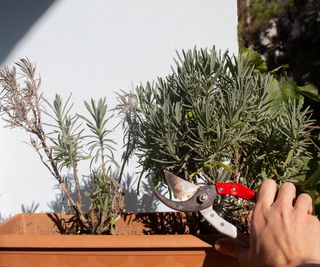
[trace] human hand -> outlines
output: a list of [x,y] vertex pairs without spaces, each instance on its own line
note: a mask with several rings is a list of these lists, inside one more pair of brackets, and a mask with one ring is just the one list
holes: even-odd
[[257,199],[252,220],[251,229],[250,244],[246,245],[238,240],[227,238],[218,240],[215,245],[216,250],[224,254],[237,258],[241,266],[251,267],[284,266],[302,266],[305,264],[320,264],[320,223],[318,219],[312,215],[312,198],[307,194],[301,194],[296,199],[296,191],[295,186],[291,183],[283,183],[278,191],[275,181],[267,179],[263,182],[257,195]]

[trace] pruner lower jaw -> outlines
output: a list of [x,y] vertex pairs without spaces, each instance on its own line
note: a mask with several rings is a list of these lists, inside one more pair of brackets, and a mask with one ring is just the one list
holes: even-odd
[[205,219],[215,228],[220,232],[232,238],[236,238],[238,234],[237,228],[232,224],[220,217],[217,212],[213,209],[213,205],[217,197],[224,194],[229,195],[233,195],[248,200],[254,200],[255,192],[247,188],[240,184],[234,183],[216,183],[213,185],[200,186],[187,181],[179,177],[168,171],[165,171],[165,177],[169,188],[175,197],[181,201],[174,201],[163,196],[159,191],[155,189],[155,193],[160,200],[162,202],[167,206],[175,210],[187,212],[200,212]]
[[165,197],[157,190],[155,190],[155,193],[160,200],[167,206],[171,208],[179,211],[194,212],[200,211],[209,207],[212,206],[214,200],[217,195],[217,193],[214,186],[202,186],[196,185],[181,178],[168,171],[165,171],[165,175],[166,181],[170,190],[172,191],[173,195],[181,201],[176,201],[169,199]]

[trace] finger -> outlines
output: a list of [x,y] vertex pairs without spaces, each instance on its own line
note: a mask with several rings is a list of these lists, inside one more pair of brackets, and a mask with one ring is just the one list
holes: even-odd
[[296,190],[295,186],[292,183],[286,182],[279,187],[278,194],[275,204],[286,207],[293,207],[293,203],[295,199],[296,195]]
[[257,197],[256,206],[263,205],[267,206],[271,206],[273,203],[274,202],[277,191],[277,186],[274,180],[268,179],[267,179],[263,181],[258,192]]
[[294,206],[295,210],[304,212],[308,214],[311,214],[313,209],[312,199],[310,195],[305,193],[303,193],[299,195],[296,201]]
[[220,239],[215,242],[214,247],[217,251],[221,253],[238,259],[239,260],[244,257],[246,257],[249,251],[246,247],[243,246],[240,242],[235,239],[227,238],[223,239]]

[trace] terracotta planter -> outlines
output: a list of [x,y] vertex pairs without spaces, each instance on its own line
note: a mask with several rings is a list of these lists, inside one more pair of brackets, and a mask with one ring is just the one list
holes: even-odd
[[[118,221],[116,226],[117,230],[116,235],[105,235],[101,236],[87,235],[62,235],[60,230],[54,218],[61,215],[53,214],[18,214],[0,225],[0,266],[47,266],[79,266],[126,266],[130,267],[139,266],[168,266],[172,267],[179,266],[238,266],[234,260],[218,254],[214,251],[212,244],[218,236],[212,235],[201,236],[185,235],[147,235],[153,231],[150,226],[152,221],[158,221],[167,214],[154,215],[150,214],[136,215],[132,214],[126,215]],[[152,216],[158,220],[151,220]]]

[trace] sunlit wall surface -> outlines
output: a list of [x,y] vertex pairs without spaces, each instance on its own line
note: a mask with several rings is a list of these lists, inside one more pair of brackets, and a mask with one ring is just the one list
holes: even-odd
[[[106,96],[109,108],[116,106],[116,92],[120,90],[130,90],[141,82],[144,83],[170,73],[176,51],[193,48],[209,48],[215,45],[217,49],[228,50],[232,53],[237,53],[236,27],[237,21],[236,1],[200,0],[121,0],[117,1],[93,0],[66,0],[54,1],[50,0],[16,1],[5,0],[1,2],[0,15],[0,65],[11,65],[21,57],[27,57],[36,64],[42,80],[42,91],[47,99],[52,100],[56,92],[66,98],[72,93],[72,99],[75,104],[75,112],[84,112],[83,101]],[[29,206],[33,203],[41,203],[37,211],[50,211],[50,205],[60,191],[55,189],[56,181],[42,164],[33,149],[22,141],[29,141],[29,135],[18,129],[2,129],[4,123],[0,121],[0,214],[4,217],[21,212],[21,204]],[[134,181],[127,182],[130,186],[128,209],[150,209],[158,204],[151,204],[153,197],[144,196],[143,191],[138,198],[135,193]],[[117,160],[121,159],[122,137],[121,127],[118,127],[112,136],[118,144]],[[126,171],[130,174],[134,174],[136,170],[134,160]],[[145,180],[146,191],[149,185]]]

